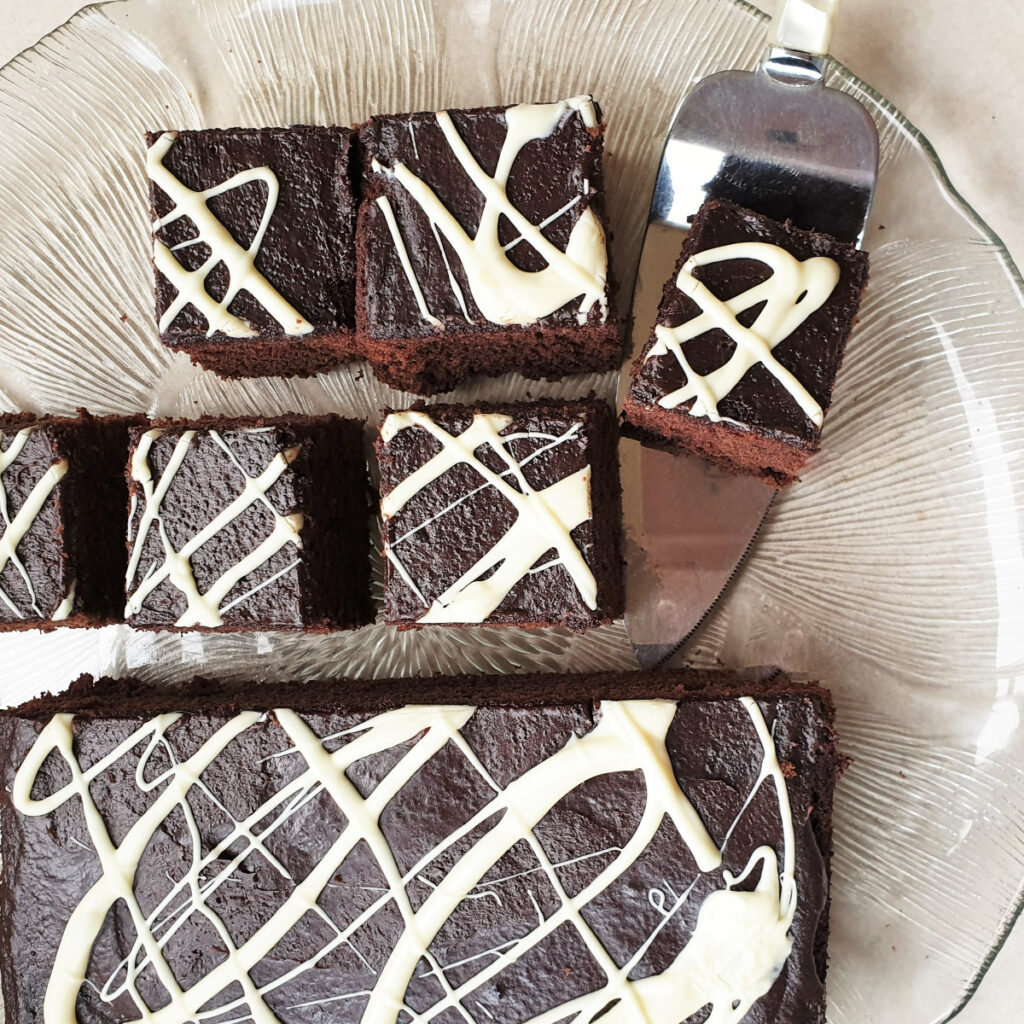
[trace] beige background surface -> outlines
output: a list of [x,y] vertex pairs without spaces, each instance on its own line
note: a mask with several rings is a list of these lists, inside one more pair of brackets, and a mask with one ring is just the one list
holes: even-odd
[[[844,0],[832,50],[839,59],[901,109],[927,137],[941,157],[954,186],[1007,245],[1017,264],[1024,267],[1024,120],[1024,4],[1019,0]],[[1024,1020],[1024,919],[1018,924],[972,1002],[957,1019],[957,1024],[983,1024]],[[0,66],[86,4],[78,0],[1,0],[0,11]],[[768,8],[773,0],[758,0],[758,6]]]

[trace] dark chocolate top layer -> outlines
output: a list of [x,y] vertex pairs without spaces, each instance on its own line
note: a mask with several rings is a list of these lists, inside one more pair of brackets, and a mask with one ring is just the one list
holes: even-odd
[[[162,163],[183,184],[196,192],[209,189],[253,168],[268,167],[277,178],[279,194],[254,263],[257,270],[320,333],[333,334],[354,328],[356,190],[352,175],[358,172],[352,150],[353,133],[347,128],[294,126],[289,128],[244,129],[240,128],[180,132]],[[268,203],[268,185],[258,181],[244,183],[207,200],[208,207],[241,247],[251,246]],[[282,327],[252,295],[242,290],[227,309],[250,324],[260,339],[284,336]],[[205,340],[207,319],[190,304],[178,314],[165,336],[178,345]],[[172,247],[196,235],[195,224],[185,216],[160,229],[157,237]],[[190,271],[198,268],[212,255],[209,245],[199,244],[175,250],[174,256]],[[206,277],[206,289],[218,302],[224,297],[230,278],[223,262]],[[157,271],[156,300],[158,321],[178,293],[171,283]],[[162,218],[175,206],[162,190],[150,183],[153,217]],[[147,146],[152,146],[162,133],[147,133]]]
[[[589,493],[591,516],[570,528],[571,542],[598,581],[603,558],[611,561],[618,572],[617,550],[598,551],[596,541],[601,519],[618,520],[617,479],[598,492],[603,477],[616,476],[613,422],[609,409],[600,402],[581,401],[564,403],[547,402],[473,407],[449,405],[418,407],[416,411],[450,437],[444,442],[420,425],[407,426],[378,443],[386,554],[386,621],[412,624],[448,592],[447,604],[475,581],[488,578],[530,545],[537,550],[485,621],[490,623],[563,624],[582,629],[607,616],[600,608],[589,608],[565,557],[537,525],[484,475],[487,470],[500,477],[502,486],[522,494],[521,474],[528,488],[540,493],[577,474],[589,474],[580,487]],[[388,495],[438,456],[444,448],[459,453],[453,465],[437,475],[430,474],[400,507],[388,512]],[[465,459],[456,439],[470,428],[477,413],[507,418],[497,435],[508,441],[482,440]],[[548,495],[544,500],[560,516],[565,514],[565,504]],[[489,556],[505,560],[494,565],[485,564]]]
[[[755,241],[777,245],[801,261],[816,256],[829,257],[839,265],[840,278],[829,298],[792,333],[773,348],[773,356],[791,372],[826,413],[830,403],[833,385],[868,275],[868,254],[831,237],[782,224],[723,200],[707,201],[695,218],[670,281],[665,286],[657,323],[674,328],[698,316],[701,308],[675,285],[680,268],[693,254],[733,243]],[[816,448],[821,429],[808,418],[786,388],[759,362],[746,372],[737,385],[718,404],[720,415],[743,425],[734,429],[748,429],[807,448]],[[645,359],[655,340],[654,334],[634,366],[629,400],[655,406],[661,398],[685,386],[688,377],[672,353]],[[772,272],[766,264],[750,259],[731,259],[697,268],[693,273],[718,299],[729,300],[768,279]],[[736,349],[734,341],[721,329],[712,329],[683,344],[684,355],[695,373],[704,376],[724,365]],[[749,328],[763,307],[763,302],[736,317]],[[677,408],[678,416],[687,415],[692,399]]]
[[[174,693],[150,694],[134,685],[125,704],[103,706],[102,690],[70,722],[48,722],[38,709],[0,715],[0,804],[5,870],[0,938],[0,973],[11,1019],[28,1020],[42,1005],[58,949],[88,951],[79,968],[64,958],[63,997],[83,1022],[138,1020],[137,1000],[155,1011],[170,1004],[169,984],[181,985],[188,1012],[167,1009],[168,1019],[209,1021],[252,1015],[255,1002],[284,1024],[360,1021],[371,999],[390,1019],[406,1020],[403,1006],[438,1022],[532,1021],[544,1012],[589,998],[587,1020],[614,1000],[600,992],[621,965],[640,994],[657,974],[671,981],[711,894],[754,863],[728,900],[775,876],[754,851],[774,850],[782,872],[786,816],[793,824],[797,901],[791,951],[743,1019],[748,1024],[807,1024],[824,1021],[823,962],[831,788],[839,768],[825,695],[776,677],[765,685],[727,673],[594,676],[594,687],[671,698],[617,717],[623,706],[582,699],[523,705],[501,703],[502,678],[449,680],[447,705],[389,715],[386,700],[371,713],[338,707],[331,695],[349,692],[345,681],[274,691],[249,690],[257,707],[296,697],[297,713],[234,715],[246,694],[181,697],[188,714],[156,721],[152,716],[180,708]],[[722,859],[704,871],[663,805],[668,792],[692,807]],[[105,875],[95,849],[108,843],[125,851],[136,841],[141,854],[125,891]],[[668,758],[673,780],[667,790],[657,784],[646,750]],[[510,683],[552,693],[574,677],[532,677]],[[788,813],[770,778],[758,784],[762,766],[774,764],[788,797]],[[709,1010],[670,1000],[669,1010],[702,1021]],[[474,691],[490,695],[475,711],[458,704]],[[71,915],[84,901],[100,912],[88,922]],[[69,762],[92,780],[84,793],[69,771]],[[454,989],[462,1010],[443,1010],[443,1000]],[[228,955],[242,949],[247,977]],[[760,699],[752,709],[736,698],[753,693]],[[97,813],[91,824],[83,812],[83,797]],[[633,732],[638,715],[654,730]],[[759,719],[775,741],[758,738]],[[186,778],[185,790],[176,792],[170,780]],[[581,894],[578,916],[566,903]],[[741,927],[737,943],[753,941]]]
[[[387,197],[429,312],[444,324],[444,334],[501,329],[481,314],[460,259],[443,234],[435,235],[427,215],[401,182],[373,165],[390,170],[402,163],[432,190],[472,239],[477,235],[485,200],[449,144],[433,112],[374,117],[360,129],[364,200],[358,220],[365,330],[373,338],[429,336],[437,330],[422,315],[378,199]],[[602,189],[601,162],[603,126],[588,129],[580,112],[568,109],[550,135],[527,142],[517,154],[505,190],[511,203],[535,226],[552,218],[542,229],[543,235],[564,252],[574,225],[589,207],[601,218]],[[507,132],[504,107],[447,111],[461,139],[486,176],[494,176]],[[525,271],[540,271],[547,264],[532,246],[521,241],[505,253],[513,265]],[[536,322],[543,326],[576,327],[579,302],[571,302]],[[505,247],[520,235],[504,214],[498,220],[498,241]],[[600,310],[595,307],[588,312],[587,324],[602,323]],[[467,309],[465,313],[452,283],[453,276]]]
[[55,625],[95,626],[120,617],[123,606],[123,589],[126,559],[124,547],[124,515],[127,493],[124,478],[129,424],[142,422],[141,417],[93,417],[83,410],[74,418],[39,417],[21,412],[0,416],[0,536],[14,549],[0,554],[0,628],[51,628]]
[[[331,567],[320,564],[333,554],[322,538],[347,527],[335,521],[335,491],[353,487],[356,482],[338,476],[339,463],[362,463],[360,424],[335,417],[289,417],[272,419],[155,422],[152,433],[141,427],[132,431],[133,465],[128,468],[132,505],[128,534],[134,557],[128,592],[131,625],[170,627],[191,612],[188,595],[189,579],[177,577],[167,551],[187,553],[189,571],[197,592],[220,612],[220,624],[193,615],[184,625],[258,629],[302,628],[324,617],[323,589],[340,586]],[[143,480],[146,464],[153,479],[148,501]],[[225,590],[220,582],[233,574],[238,579]],[[154,588],[150,578],[154,573],[164,576]],[[350,525],[360,535],[361,522]],[[149,453],[141,460],[140,446]]]
[[[66,474],[57,480],[61,462],[66,465],[74,456],[69,450],[66,434],[59,428],[14,417],[0,418],[0,539],[21,535],[13,554],[0,553],[0,622],[49,619],[68,594],[75,576],[64,541],[65,514],[64,499]],[[38,511],[32,514],[26,505],[38,504]]]

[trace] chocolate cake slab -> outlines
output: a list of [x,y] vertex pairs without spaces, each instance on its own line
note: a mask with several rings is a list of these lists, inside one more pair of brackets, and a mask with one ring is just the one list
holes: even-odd
[[358,626],[370,620],[369,585],[368,493],[361,423],[335,416],[288,416],[262,419],[207,418],[196,421],[160,421],[132,430],[128,479],[131,502],[128,521],[127,603],[123,614],[131,626],[160,629],[321,631]]
[[385,621],[402,626],[478,623],[530,627],[558,625],[581,631],[621,616],[624,602],[620,538],[621,510],[615,420],[603,402],[587,400],[470,406],[436,405],[384,413],[377,444],[385,561]]
[[588,95],[559,102],[374,117],[360,129],[363,193],[357,236],[357,324],[361,348],[381,380],[396,388],[426,395],[447,391],[474,374],[495,375],[516,369],[530,378],[558,378],[574,372],[617,368],[622,354],[618,323],[609,308],[602,169],[603,126],[599,109]]
[[0,631],[19,629],[50,629],[58,625],[95,627],[120,619],[125,564],[123,518],[127,495],[123,471],[128,448],[128,425],[136,421],[118,417],[97,418],[83,412],[74,418],[43,418],[23,413],[0,416]]
[[632,381],[624,406],[625,430],[644,441],[700,455],[735,472],[759,476],[781,487],[794,481],[810,454],[819,448],[822,425],[868,273],[868,254],[822,234],[800,230],[721,200],[709,200],[696,215],[671,280],[666,284],[654,332],[632,369]]
[[354,134],[347,128],[298,126],[281,128],[148,132],[147,164],[154,237],[156,314],[162,341],[224,377],[315,374],[357,354],[354,338],[355,244],[358,163],[353,153]]
[[404,1021],[549,1024],[570,1020],[662,1024],[711,1020],[728,1024],[824,1024],[833,784],[840,770],[827,692],[776,673],[678,672],[322,683],[233,689],[200,682],[189,692],[150,692],[132,681],[89,685],[0,714],[0,819],[4,872],[0,895],[0,967],[8,1020],[206,1022],[245,1019],[288,1024]]

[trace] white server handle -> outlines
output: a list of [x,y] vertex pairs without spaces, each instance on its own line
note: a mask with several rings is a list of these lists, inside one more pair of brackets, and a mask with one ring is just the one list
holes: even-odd
[[829,51],[834,23],[841,0],[777,0],[779,6],[769,31],[769,45],[823,57]]

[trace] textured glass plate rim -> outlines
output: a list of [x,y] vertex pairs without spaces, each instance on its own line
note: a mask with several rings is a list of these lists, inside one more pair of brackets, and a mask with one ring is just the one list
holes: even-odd
[[[1019,270],[1002,239],[964,197],[951,181],[937,152],[927,137],[892,103],[879,92],[857,76],[842,62],[830,57],[831,69],[845,72],[849,82],[857,87],[908,137],[917,144],[931,166],[938,187],[971,225],[994,249],[1003,273],[1013,287],[1018,302],[1024,310],[1024,274]],[[990,947],[964,988],[959,1001],[937,1024],[947,1024],[959,1015],[971,1001],[1018,921],[1024,919],[1024,875]],[[89,13],[120,6],[130,0],[98,0],[84,5],[38,40],[12,56],[0,69],[0,78],[14,62],[36,50],[54,34]],[[747,0],[726,0],[729,4],[745,11],[764,25],[771,17]],[[705,619],[718,604],[726,598],[730,588],[728,584],[706,613]]]

